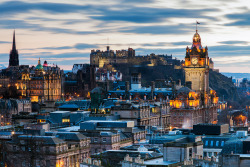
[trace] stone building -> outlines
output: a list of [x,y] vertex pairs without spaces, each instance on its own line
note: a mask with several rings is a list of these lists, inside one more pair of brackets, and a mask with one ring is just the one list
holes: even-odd
[[108,150],[119,150],[121,146],[122,147],[126,146],[131,145],[140,141],[144,141],[146,138],[146,131],[144,127],[135,127],[133,121],[111,121],[97,120],[93,120],[91,121],[87,121],[80,124],[80,127],[79,132],[91,138],[91,152],[92,154],[102,152]]
[[37,135],[31,135],[27,134],[23,135],[15,135],[11,141],[7,142],[6,141],[7,149],[6,151],[8,156],[6,161],[8,166],[37,166],[56,167],[54,166],[75,167],[80,166],[81,161],[82,162],[90,156],[90,142],[89,138],[88,138],[83,135],[79,133],[67,132],[68,133],[62,132],[45,132],[45,134],[40,130],[43,134]]
[[61,99],[62,95],[62,77],[63,71],[61,71],[59,67],[55,66],[47,66],[47,62],[45,61],[44,65],[41,65],[40,58],[39,58],[37,66],[26,69],[21,72],[21,76],[19,80],[17,81],[16,85],[17,89],[21,94],[21,95],[26,97],[30,97],[32,102],[51,101],[56,101]]
[[32,111],[32,105],[30,100],[11,99],[1,99],[0,102],[0,119],[1,125],[8,125],[12,124],[12,115],[17,114],[24,113],[31,113]]
[[171,56],[165,55],[156,55],[152,53],[153,54],[142,56],[135,56],[135,50],[131,48],[128,48],[128,50],[116,50],[116,53],[114,50],[110,50],[110,46],[107,46],[107,50],[105,51],[95,50],[91,50],[90,59],[90,64],[96,67],[102,68],[104,65],[111,64],[111,65],[116,64],[127,64],[127,63],[135,65],[147,64],[148,66],[165,65],[180,65],[180,60],[178,60],[172,59],[172,54]]
[[171,97],[174,98],[170,101],[170,105],[172,108],[170,112],[171,114],[171,124],[175,127],[183,127],[188,128],[195,124],[200,123],[217,123],[217,118],[218,98],[215,91],[209,88],[209,63],[210,61],[208,55],[208,47],[203,48],[201,44],[201,39],[197,29],[193,39],[193,43],[191,49],[187,47],[184,67],[185,75],[185,83],[186,87],[181,88]]

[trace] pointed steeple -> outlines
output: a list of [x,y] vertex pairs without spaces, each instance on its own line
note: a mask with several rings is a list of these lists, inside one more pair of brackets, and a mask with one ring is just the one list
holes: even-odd
[[13,35],[13,39],[12,50],[10,51],[9,62],[9,67],[15,66],[19,66],[19,58],[18,51],[16,49],[15,33],[15,31],[14,29]]
[[16,50],[16,46],[15,37],[15,31],[14,29],[13,35],[13,39],[12,50]]

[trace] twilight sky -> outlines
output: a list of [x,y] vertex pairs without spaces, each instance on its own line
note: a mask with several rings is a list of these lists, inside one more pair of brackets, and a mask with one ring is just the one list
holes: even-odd
[[195,23],[197,19],[201,23],[198,27],[202,40],[202,46],[208,46],[209,56],[215,61],[215,68],[219,68],[221,72],[250,72],[250,3],[246,0],[198,0],[174,0],[170,1],[162,0],[54,0],[19,0],[15,1],[5,0],[0,0],[0,64],[8,65],[9,53],[11,46],[13,30],[16,29],[16,38],[19,55],[20,64],[26,64],[35,65],[40,56],[42,61],[46,60],[52,64],[54,63],[66,70],[70,70],[75,63],[89,63],[89,54],[91,49],[99,49],[104,50],[108,42],[113,50],[126,49],[130,46],[136,50],[136,55],[144,55],[152,53],[161,54],[171,54],[179,59],[184,59],[186,47],[191,45],[193,35],[195,32]]

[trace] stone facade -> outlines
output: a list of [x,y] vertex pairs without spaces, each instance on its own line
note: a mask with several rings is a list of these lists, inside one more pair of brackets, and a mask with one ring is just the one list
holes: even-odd
[[59,67],[55,66],[42,66],[39,58],[38,64],[36,67],[32,67],[28,69],[23,70],[21,73],[21,78],[17,81],[16,85],[18,92],[20,92],[22,96],[29,97],[30,97],[32,102],[51,101],[49,100],[53,101],[60,100],[62,96],[62,72]]
[[[42,166],[51,167],[60,166],[75,167],[80,166],[80,163],[90,156],[90,142],[89,138],[82,136],[84,135],[75,134],[79,137],[74,139],[74,138],[70,139],[66,137],[62,134],[60,134],[59,137],[51,136],[41,136],[19,135],[15,136],[11,141],[7,142],[7,149],[6,151],[8,155],[6,161],[8,166]],[[69,135],[68,133],[64,135]]]

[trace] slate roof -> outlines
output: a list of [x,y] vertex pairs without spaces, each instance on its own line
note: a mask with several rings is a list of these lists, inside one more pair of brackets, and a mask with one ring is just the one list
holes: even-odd
[[82,134],[78,132],[46,132],[45,135],[48,136],[54,136],[60,139],[67,141],[78,141],[88,138]]
[[221,153],[222,154],[231,154],[233,152],[235,154],[243,154],[243,141],[244,139],[237,138],[233,138],[229,140],[225,143],[225,145],[222,150]]
[[[24,135],[20,135],[19,137],[18,135],[18,139],[22,140],[22,139],[26,140],[25,139],[27,140],[31,139],[37,141],[35,140],[39,141],[42,141],[44,145],[54,145],[67,143],[61,139],[58,138],[54,136],[36,136]],[[9,141],[13,143],[14,141],[14,143],[17,142],[17,139],[13,139],[12,141]]]
[[77,109],[80,107],[78,105],[74,104],[62,104],[64,105],[57,107],[61,109],[63,108],[66,109]]

